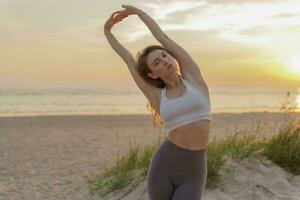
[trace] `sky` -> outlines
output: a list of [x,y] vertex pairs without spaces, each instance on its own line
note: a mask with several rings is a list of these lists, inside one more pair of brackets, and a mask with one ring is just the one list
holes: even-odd
[[[24,1],[10,0],[0,0],[0,89],[47,88],[129,88],[138,89],[126,65],[110,46],[103,32],[104,23],[114,11],[122,10],[121,4],[132,5],[148,13],[168,36],[189,52],[192,57],[198,64],[202,74],[209,87],[258,87],[281,88],[300,88],[300,0],[210,0],[206,1],[196,0],[170,0],[124,1],[116,0],[112,1],[90,0],[28,0]],[[145,47],[154,44],[160,44],[153,36],[145,24],[136,16],[129,16],[112,28],[112,32],[119,42],[131,52],[133,56]]]

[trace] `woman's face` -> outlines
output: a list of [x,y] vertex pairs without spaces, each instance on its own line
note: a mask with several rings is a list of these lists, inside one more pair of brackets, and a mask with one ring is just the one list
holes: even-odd
[[177,64],[176,61],[167,51],[159,49],[157,49],[148,54],[147,59],[147,64],[150,69],[151,70],[153,75],[157,77],[158,75],[163,76],[173,72],[176,71]]

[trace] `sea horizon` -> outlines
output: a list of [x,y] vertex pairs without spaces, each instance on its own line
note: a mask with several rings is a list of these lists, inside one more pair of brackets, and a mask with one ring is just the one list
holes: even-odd
[[[149,114],[150,112],[146,107],[148,101],[141,91],[137,89],[116,89],[100,88],[96,89],[86,88],[49,88],[43,89],[0,89],[0,116],[29,116],[52,115],[110,115],[133,114]],[[287,99],[287,93],[289,93],[291,99],[296,99],[300,99],[300,91],[294,88],[289,89],[243,88],[233,88],[229,87],[225,88],[210,88],[211,109],[212,113],[233,113],[256,112],[278,112],[284,100]]]

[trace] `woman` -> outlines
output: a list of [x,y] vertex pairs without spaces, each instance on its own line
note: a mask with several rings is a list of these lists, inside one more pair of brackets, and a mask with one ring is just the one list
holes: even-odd
[[[138,86],[149,101],[152,106],[156,123],[161,122],[164,126],[167,133],[167,137],[154,154],[152,158],[148,172],[148,194],[150,200],[196,200],[200,200],[204,191],[207,178],[207,162],[206,155],[210,130],[211,114],[209,91],[207,86],[202,76],[198,65],[185,50],[168,37],[148,14],[133,6],[127,5],[121,5],[125,9],[114,12],[106,22],[104,26],[104,32],[111,46],[127,65],[132,76]],[[134,58],[128,50],[121,45],[111,33],[111,28],[120,21],[130,15],[137,15],[146,25],[154,36],[162,45],[152,45],[147,47]],[[158,118],[163,120],[159,122]]]

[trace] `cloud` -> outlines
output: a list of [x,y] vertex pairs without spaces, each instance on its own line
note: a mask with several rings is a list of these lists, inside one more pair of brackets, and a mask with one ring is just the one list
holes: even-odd
[[[252,36],[262,34],[268,30],[262,27],[270,26],[268,29],[278,34],[282,32],[280,27],[293,26],[300,24],[300,17],[298,17],[296,13],[300,14],[297,8],[300,4],[295,1],[288,1],[277,3],[279,1],[254,1],[223,1],[223,5],[220,1],[213,0],[211,1],[190,1],[186,2],[182,1],[177,1],[173,2],[167,1],[156,1],[149,3],[140,3],[141,7],[146,7],[146,10],[157,23],[163,31],[174,32],[182,30],[207,31],[214,30],[219,37],[224,39],[243,43],[269,41],[265,38],[251,37]],[[143,24],[140,25],[135,22],[129,25],[134,25],[130,31],[128,27],[124,27],[122,35],[126,42],[133,42],[151,34]],[[243,2],[250,2],[248,4]],[[291,13],[293,13],[293,18]]]
[[267,17],[270,18],[288,18],[295,17],[300,15],[299,13],[284,13],[280,14],[274,15]]
[[204,2],[200,1],[201,2],[187,1],[174,1],[171,3],[144,3],[144,7],[145,6],[152,10],[152,13],[156,19],[164,19],[172,14],[180,12],[186,12],[190,10],[190,9],[194,9],[205,4]]
[[251,4],[268,3],[272,4],[273,3],[280,2],[280,0],[207,0],[204,2],[211,4],[220,4],[224,5],[229,4],[235,4],[239,5],[246,4]]
[[288,33],[291,34],[292,32],[296,32],[300,33],[300,25],[293,25],[291,26],[258,26],[247,29],[245,29],[241,31],[239,31],[239,34],[244,35],[253,35],[251,36],[260,35],[270,35],[270,34],[274,35],[279,34],[283,34],[283,35]]

